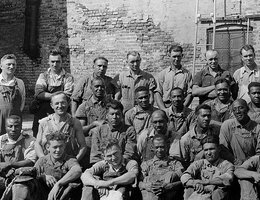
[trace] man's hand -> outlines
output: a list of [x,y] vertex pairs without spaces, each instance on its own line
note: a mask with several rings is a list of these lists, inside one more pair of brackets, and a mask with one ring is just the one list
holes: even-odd
[[171,183],[164,183],[162,186],[164,190],[171,190],[173,188],[173,184]]
[[108,196],[109,192],[110,191],[106,188],[99,188],[98,191],[100,198],[103,196]]
[[163,183],[161,182],[154,182],[156,183],[152,183],[152,187],[153,193],[157,195],[158,196],[162,194],[163,192]]
[[54,184],[55,185],[57,181],[53,176],[49,175],[45,175],[45,181],[48,187],[52,188],[53,186],[54,188]]
[[200,183],[196,183],[194,188],[196,192],[197,191],[199,193],[203,193],[204,191],[204,186]]
[[92,122],[92,126],[95,127],[103,125],[105,122],[105,120],[102,120],[98,121],[94,121]]
[[48,196],[48,200],[56,200],[57,198],[58,193],[60,188],[56,183],[51,190]]
[[260,173],[255,173],[253,177],[255,182],[256,183],[260,182]]
[[208,95],[209,98],[213,98],[217,97],[216,91],[214,90],[212,90]]

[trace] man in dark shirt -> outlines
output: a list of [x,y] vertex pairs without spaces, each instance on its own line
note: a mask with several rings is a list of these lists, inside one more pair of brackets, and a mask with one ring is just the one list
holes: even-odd
[[258,82],[251,82],[248,86],[248,93],[250,98],[250,102],[248,104],[249,110],[248,114],[250,118],[258,123],[260,123],[260,83]]

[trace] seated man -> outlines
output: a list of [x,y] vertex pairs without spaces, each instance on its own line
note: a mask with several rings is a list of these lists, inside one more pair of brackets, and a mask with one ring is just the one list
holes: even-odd
[[224,121],[228,119],[233,118],[232,111],[232,105],[233,101],[231,99],[230,85],[228,80],[224,79],[218,79],[215,83],[215,91],[217,96],[215,99],[206,101],[205,104],[209,105],[211,108],[211,124],[215,124],[219,126],[221,126]]
[[134,127],[125,125],[123,115],[123,107],[120,102],[115,100],[111,100],[107,105],[106,123],[91,130],[92,140],[92,144],[90,158],[90,163],[93,164],[97,162],[102,160],[103,156],[100,145],[105,141],[110,138],[114,138],[118,139],[120,147],[121,147],[123,155],[125,159],[133,159],[138,160],[136,145],[136,134],[134,130]]
[[[104,156],[104,160],[95,163],[92,167],[88,169],[82,174],[81,179],[84,185],[82,196],[82,200],[91,199],[96,199],[109,200],[107,199],[116,200],[122,200],[129,199],[129,190],[136,179],[138,174],[138,163],[134,160],[130,160],[127,162],[123,157],[121,148],[117,139],[113,138],[103,143],[102,148]],[[90,186],[96,188],[92,191],[90,188],[85,186]]]
[[166,137],[159,134],[154,136],[153,141],[153,145],[155,156],[151,160],[145,161],[141,164],[142,174],[141,180],[139,183],[139,188],[141,189],[143,200],[157,200],[161,199],[168,200],[177,199],[181,199],[182,195],[182,186],[180,180],[182,174],[183,168],[182,164],[178,161],[169,159],[168,156],[168,151]]
[[150,127],[150,123],[151,115],[154,110],[157,110],[150,104],[149,100],[150,98],[149,89],[143,86],[141,86],[135,89],[135,100],[137,105],[136,105],[125,113],[125,121],[126,125],[130,125],[134,127],[136,132],[137,136],[138,137],[141,131],[145,129]]
[[221,158],[219,154],[220,151],[219,146],[219,140],[218,136],[214,135],[208,135],[202,140],[202,144],[204,152],[205,159],[201,159],[196,161],[192,163],[184,173],[181,178],[181,180],[186,189],[185,188],[184,200],[224,200],[228,199],[228,188],[233,180],[234,174],[234,166],[228,161]]
[[248,114],[251,119],[252,120],[258,122],[256,123],[260,123],[260,83],[258,82],[251,82],[248,86],[248,93],[250,98],[250,102],[248,104],[249,110]]
[[[72,192],[72,182],[79,178],[82,172],[79,164],[76,159],[70,156],[65,153],[65,149],[67,137],[59,132],[47,134],[47,148],[49,153],[45,156],[41,157],[36,163],[35,166],[37,173],[37,178],[29,181],[23,182],[18,182],[13,185],[12,190],[12,199],[27,200],[52,200],[61,199],[69,196]],[[76,196],[78,193],[73,194],[73,199],[79,199],[81,196]]]
[[81,161],[84,155],[86,150],[86,146],[85,139],[83,134],[82,127],[78,119],[72,117],[67,111],[69,105],[68,103],[68,99],[65,93],[61,91],[54,93],[51,97],[51,106],[55,112],[39,121],[39,130],[35,144],[35,148],[38,158],[45,156],[48,152],[46,147],[47,141],[46,136],[51,133],[58,132],[62,133],[68,138],[66,146],[66,154],[74,156],[80,161]]
[[247,160],[241,165],[236,168],[235,173],[235,174],[239,180],[241,191],[241,199],[247,199],[254,200],[258,200],[260,196],[259,195],[260,190],[259,192],[260,170],[260,157],[259,155],[255,155]]
[[181,88],[177,87],[174,87],[170,93],[171,102],[171,106],[170,107],[165,109],[165,113],[166,112],[169,119],[169,129],[170,129],[177,134],[179,138],[186,133],[194,126],[195,120],[195,115],[193,111],[189,108],[184,106],[184,101],[185,95],[184,97],[184,92]]
[[20,117],[15,115],[10,115],[6,120],[6,134],[0,136],[0,153],[1,151],[0,158],[0,195],[3,192],[6,178],[10,174],[12,170],[17,168],[29,166],[33,166],[36,159],[36,155],[34,147],[35,138],[29,135],[25,134],[21,132],[22,128],[22,121]]

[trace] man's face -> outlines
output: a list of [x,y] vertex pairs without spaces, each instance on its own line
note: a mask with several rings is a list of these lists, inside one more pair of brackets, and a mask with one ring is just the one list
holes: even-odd
[[197,121],[198,125],[202,128],[207,128],[209,126],[211,118],[211,111],[207,109],[201,109],[200,108],[199,113],[197,117]]
[[207,160],[211,163],[214,163],[219,157],[219,152],[217,144],[213,143],[206,143],[203,145],[204,155],[206,159]]
[[166,157],[167,153],[167,147],[164,140],[160,139],[162,140],[156,140],[156,138],[153,142],[153,144],[154,152],[157,158],[162,159]]
[[94,80],[91,86],[92,91],[94,96],[98,98],[103,98],[105,94],[105,86],[103,81],[99,80]]
[[68,102],[66,96],[64,94],[60,94],[58,95],[57,95],[53,97],[52,96],[51,106],[55,113],[59,115],[63,115],[67,113],[68,106]]
[[19,137],[21,134],[22,127],[22,123],[18,120],[14,119],[7,119],[6,124],[6,131],[10,139],[14,140],[16,141]]
[[140,69],[141,58],[137,55],[138,56],[129,55],[127,59],[127,63],[130,69],[135,72],[138,72]]
[[105,150],[104,155],[105,153],[104,159],[110,164],[114,167],[119,167],[122,163],[123,159],[123,155],[122,154],[121,149],[120,149],[115,145],[110,148],[111,149]]
[[243,60],[244,65],[249,67],[255,63],[255,55],[251,49],[247,51],[243,49],[241,53],[242,54],[241,56],[242,62]]
[[65,142],[62,140],[51,140],[47,145],[47,149],[49,152],[52,158],[54,158],[56,160],[60,159],[62,157],[65,150],[65,146],[66,146]]
[[52,71],[56,72],[60,72],[62,68],[62,60],[60,55],[57,55],[53,56],[55,55],[50,55],[49,58],[49,65]]
[[140,91],[136,93],[136,100],[137,104],[143,108],[144,109],[149,108],[150,104],[149,99],[150,96],[148,91]]
[[107,114],[107,121],[114,127],[120,124],[121,124],[121,123],[123,119],[123,114],[121,110],[119,109],[114,109],[110,107]]
[[248,111],[248,108],[239,101],[235,101],[233,104],[233,108],[232,106],[233,112],[238,122],[242,122],[247,118],[248,114],[247,115]]
[[221,102],[222,100],[223,102],[228,100],[230,97],[230,91],[229,87],[227,83],[223,82],[224,83],[220,83],[215,86],[216,94],[217,92],[217,96]]
[[182,107],[183,105],[184,97],[182,91],[178,89],[174,90],[171,92],[171,97],[172,105],[177,108],[178,107]]
[[218,67],[218,53],[215,51],[208,51],[206,54],[206,58],[208,66],[212,69],[217,69]]
[[160,134],[161,134],[165,135],[167,130],[167,120],[165,119],[164,118],[162,114],[156,113],[157,114],[153,114],[151,119],[151,123],[155,130]]
[[103,59],[99,59],[95,61],[94,66],[94,74],[99,77],[101,77],[105,75],[107,70],[108,63],[104,60]]
[[8,59],[4,60],[1,64],[2,73],[9,75],[14,75],[17,65],[16,64],[16,60],[14,59]]
[[255,104],[260,104],[260,87],[258,86],[254,86],[250,88],[249,95],[251,99],[251,103],[252,102]]
[[175,67],[180,67],[181,65],[181,61],[183,56],[182,52],[178,52],[172,51],[170,54],[171,59],[172,63]]

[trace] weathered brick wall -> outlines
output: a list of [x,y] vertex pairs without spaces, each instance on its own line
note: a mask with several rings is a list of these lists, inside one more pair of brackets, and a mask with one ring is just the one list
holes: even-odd
[[[183,65],[192,70],[193,45],[195,30],[194,15],[195,17],[195,1],[187,0],[170,0],[166,1],[162,0],[112,0],[66,0],[41,0],[39,23],[39,39],[40,57],[35,60],[31,60],[23,51],[23,45],[25,18],[24,14],[25,8],[25,0],[0,0],[0,57],[6,53],[12,52],[16,54],[18,58],[18,67],[16,75],[25,81],[28,101],[30,101],[34,92],[34,85],[39,74],[48,68],[48,52],[52,47],[60,46],[65,54],[64,63],[66,70],[71,72],[76,78],[92,73],[92,61],[97,56],[104,56],[108,58],[109,62],[108,74],[112,76],[125,69],[126,52],[130,50],[136,50],[140,52],[142,57],[142,68],[154,74],[166,67],[169,63],[167,56],[167,49],[170,44],[181,44],[184,49]],[[242,14],[260,14],[259,2],[255,0],[248,0],[246,1],[241,1],[242,10]],[[204,17],[208,17],[213,11],[213,1],[204,0],[200,0],[200,12]],[[250,21],[253,28],[253,45],[258,49],[260,49],[259,21]],[[197,46],[196,65],[196,71],[200,69],[205,62],[203,54],[206,49],[205,45]],[[237,15],[240,11],[240,3],[236,0],[227,1],[227,15]],[[206,44],[206,29],[213,26],[211,24],[204,24],[199,28],[198,35],[198,44]],[[222,1],[218,1],[217,6],[217,16],[221,16],[224,14]],[[257,62],[260,62],[260,52],[257,50]]]

